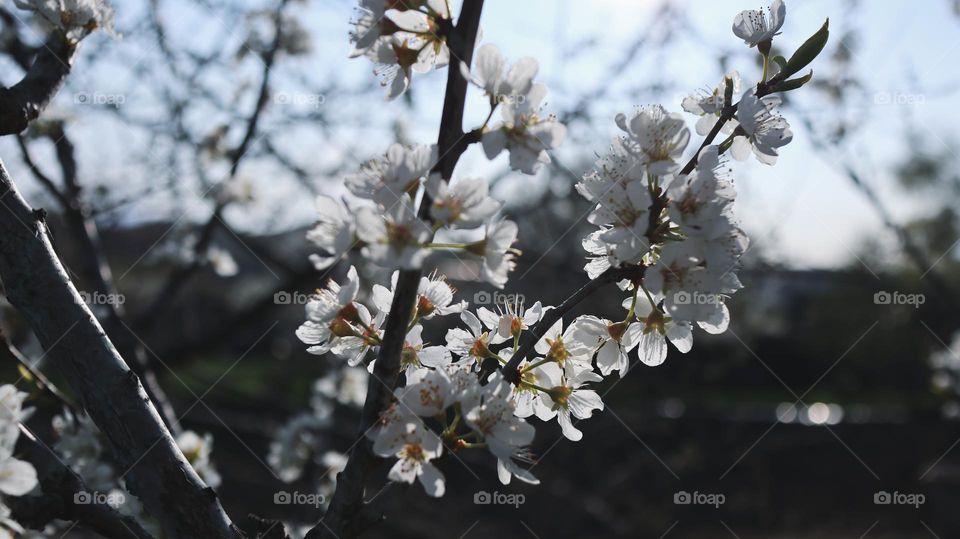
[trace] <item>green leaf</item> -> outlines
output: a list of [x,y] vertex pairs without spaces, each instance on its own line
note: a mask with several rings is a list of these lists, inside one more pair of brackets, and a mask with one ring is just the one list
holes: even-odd
[[794,90],[801,87],[811,80],[813,75],[813,71],[812,68],[806,76],[788,80],[778,84],[773,88],[772,92],[782,92]]
[[782,67],[780,77],[784,79],[800,71],[809,64],[820,54],[827,42],[829,35],[829,19],[827,19],[821,28],[798,48],[791,58]]
[[773,57],[770,59],[779,66],[781,72],[786,67],[787,61],[784,57],[780,55],[777,55]]

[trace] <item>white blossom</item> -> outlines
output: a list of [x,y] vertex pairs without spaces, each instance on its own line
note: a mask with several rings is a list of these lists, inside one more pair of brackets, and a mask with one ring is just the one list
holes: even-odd
[[640,180],[619,180],[591,171],[576,186],[581,195],[596,205],[588,217],[589,222],[603,228],[595,238],[609,245],[611,255],[619,261],[636,264],[650,250],[650,244],[646,235],[649,224],[649,214],[652,201],[648,186]]
[[467,178],[454,181],[450,186],[442,179],[432,194],[433,200],[430,214],[434,221],[450,228],[473,228],[481,225],[496,214],[501,207],[501,203],[489,196],[487,179],[482,178]]
[[[355,45],[351,57],[365,55],[378,65],[374,72],[381,77],[381,85],[387,88],[387,99],[393,99],[404,93],[409,86],[413,72],[423,73],[449,64],[449,50],[444,38],[439,33],[436,18],[450,19],[445,0],[427,0],[414,5],[408,2],[397,2],[390,0],[385,4],[381,1],[365,1],[350,37]],[[427,11],[419,11],[419,7],[426,7]]]
[[405,369],[408,374],[423,367],[429,367],[433,368],[442,366],[451,362],[450,350],[443,346],[425,346],[421,335],[423,328],[419,323],[408,331],[402,348],[400,361],[401,369]]
[[561,376],[561,367],[556,362],[549,362],[533,367],[529,361],[523,361],[519,367],[521,383],[513,388],[513,398],[516,417],[525,418],[535,415],[543,421],[548,421],[555,416],[551,405],[545,402],[540,398],[541,388],[551,388],[550,384]]
[[[38,485],[37,474],[32,464],[14,457],[13,454],[15,445],[20,433],[18,424],[29,414],[22,409],[22,404],[27,394],[19,391],[11,384],[0,385],[0,495],[22,496],[33,490]],[[0,507],[5,507],[1,499]]]
[[601,236],[607,229],[601,229],[593,232],[584,237],[582,241],[582,246],[588,253],[588,262],[583,268],[587,273],[589,279],[595,279],[608,270],[617,262],[612,247],[601,239]]
[[[347,335],[337,335],[335,340],[331,342],[330,352],[341,358],[346,360],[349,366],[356,366],[362,363],[368,351],[375,347],[379,346],[382,335],[382,326],[387,313],[379,313],[374,318],[363,304],[357,304],[357,311],[358,317],[355,328]],[[367,367],[372,372],[373,361]]]
[[773,0],[765,13],[763,9],[757,10],[745,10],[736,15],[733,24],[733,31],[736,36],[744,40],[747,45],[753,47],[769,41],[778,34],[784,22],[786,11],[785,3],[781,0]]
[[629,367],[629,354],[637,346],[643,327],[638,323],[630,321],[615,322],[589,315],[585,315],[577,318],[572,325],[579,340],[590,345],[592,350],[596,350],[596,363],[601,374],[605,376],[616,370],[621,378],[626,373]]
[[176,439],[177,445],[188,461],[204,482],[212,488],[219,486],[221,478],[210,459],[213,447],[213,435],[206,432],[202,437],[190,429],[180,433]]
[[355,244],[356,240],[354,218],[347,207],[330,197],[321,195],[316,198],[315,205],[318,216],[318,222],[312,229],[307,232],[307,239],[322,250],[322,254],[310,254],[310,260],[317,270],[323,270],[331,266],[342,258]]
[[511,247],[517,240],[518,228],[515,222],[498,217],[493,217],[485,224],[485,235],[484,239],[468,245],[466,251],[482,258],[483,264],[481,270],[484,279],[496,287],[501,288],[506,284],[509,272],[515,267],[514,257],[517,251]]
[[637,302],[635,314],[642,329],[637,345],[640,362],[650,366],[657,366],[663,363],[667,355],[667,339],[682,353],[688,352],[692,347],[692,330],[688,322],[678,321],[666,316],[655,306],[648,301],[641,300]]
[[732,210],[732,204],[735,197],[735,188],[722,169],[717,146],[711,145],[701,151],[695,171],[690,175],[680,176],[673,181],[667,191],[669,200],[668,211],[671,220],[686,234],[714,238],[725,232],[729,222],[727,217]]
[[[725,95],[725,91],[727,80],[731,81],[733,95],[741,95],[741,79],[738,71],[733,71],[726,75],[719,85],[708,92],[701,92],[684,98],[681,106],[687,112],[699,116],[695,129],[698,135],[705,136],[712,130],[723,111]],[[731,119],[726,121],[719,133],[731,134],[738,124],[735,120]]]
[[429,461],[440,456],[443,448],[440,438],[418,420],[406,424],[404,429],[396,431],[383,431],[375,440],[373,449],[376,454],[385,457],[395,456],[398,460],[388,473],[388,478],[393,481],[411,483],[418,478],[427,494],[433,497],[441,497],[445,491],[445,480],[443,474]]
[[746,136],[736,136],[731,147],[731,153],[736,160],[743,161],[749,157],[751,149],[759,161],[765,164],[772,165],[776,162],[779,148],[791,142],[793,135],[788,123],[783,117],[774,113],[774,108],[780,104],[781,100],[779,96],[771,95],[757,98],[753,89],[744,94],[739,104],[736,116],[740,124],[740,128],[745,132]]
[[[467,305],[465,301],[453,302],[455,290],[448,282],[444,276],[435,272],[430,275],[421,277],[418,287],[418,296],[416,306],[415,317],[422,320],[429,320],[435,317],[448,315],[462,312]],[[394,271],[391,277],[391,289],[378,284],[373,285],[371,297],[374,304],[380,311],[388,313],[392,304],[399,272]]]
[[509,383],[505,381],[499,373],[495,373],[483,388],[475,406],[465,410],[464,421],[469,427],[482,436],[490,452],[499,459],[498,474],[501,481],[506,484],[512,475],[523,481],[534,484],[539,482],[528,470],[523,470],[514,464],[513,459],[526,459],[526,448],[533,440],[536,430],[525,421],[515,415],[515,407],[511,397],[512,390]]
[[316,380],[313,385],[313,392],[314,396],[311,402],[315,411],[325,408],[327,399],[332,399],[341,404],[358,407],[362,407],[366,396],[369,379],[369,375],[367,371],[360,369],[334,369],[325,376]]
[[350,38],[354,48],[350,55],[351,58],[369,54],[380,39],[387,37],[399,29],[396,25],[386,14],[387,9],[394,9],[404,5],[390,0],[360,0],[360,4],[357,9],[359,15],[353,22],[353,28],[350,33]]
[[580,372],[591,370],[592,348],[582,340],[575,327],[571,325],[564,331],[562,317],[549,328],[535,345],[535,351],[547,360],[557,363],[568,375],[575,375]]
[[539,64],[536,59],[529,57],[519,59],[511,66],[509,70],[505,70],[506,61],[500,52],[499,48],[492,44],[485,44],[477,50],[472,71],[465,64],[461,64],[461,70],[464,77],[482,89],[490,98],[493,105],[525,98],[530,91],[539,69]]
[[604,410],[604,405],[600,397],[595,391],[585,388],[585,384],[603,380],[600,376],[589,370],[585,370],[570,376],[563,375],[560,369],[546,371],[549,377],[546,381],[550,391],[541,393],[540,398],[545,407],[550,407],[551,417],[555,416],[565,437],[572,441],[579,441],[582,437],[582,432],[573,426],[572,418],[585,419],[591,417],[594,410]]
[[404,194],[398,203],[384,212],[368,207],[360,208],[357,213],[357,236],[365,243],[361,253],[368,259],[384,267],[398,267],[402,269],[418,269],[429,252],[424,246],[432,235],[430,226],[417,217],[410,195]]
[[668,113],[660,104],[655,106],[640,108],[630,119],[623,113],[616,115],[616,123],[628,135],[628,141],[636,145],[638,154],[647,166],[650,174],[656,176],[670,175],[680,168],[679,160],[690,139],[690,131],[686,126],[682,116],[678,113]]
[[500,313],[496,320],[496,326],[497,334],[500,338],[505,340],[518,338],[521,333],[537,323],[545,312],[552,307],[543,307],[539,301],[535,302],[528,310],[523,306],[523,300],[518,296],[516,296],[513,303],[505,300],[502,308],[498,307]]
[[422,417],[433,417],[443,413],[455,400],[454,388],[446,369],[441,367],[436,369],[419,369],[407,376],[407,386],[397,390],[398,400],[403,407],[407,408],[413,413]]
[[488,346],[502,342],[506,339],[497,334],[498,324],[496,317],[492,312],[488,315],[483,315],[484,322],[476,315],[466,310],[461,313],[461,320],[467,327],[469,331],[458,328],[451,328],[446,335],[446,341],[449,351],[463,358],[472,359],[478,366],[484,359],[495,355]]
[[356,268],[351,266],[347,274],[347,281],[342,286],[331,279],[325,289],[318,290],[316,294],[311,297],[306,306],[307,320],[296,330],[297,337],[306,344],[311,345],[307,350],[311,354],[324,354],[330,350],[332,340],[352,333],[352,325],[359,320],[358,304],[354,304],[359,288],[359,278]]
[[365,162],[357,173],[347,176],[344,181],[348,189],[356,196],[376,201],[389,211],[401,202],[404,194],[414,197],[422,180],[437,162],[437,147],[433,145],[424,145],[406,146],[399,144],[392,144],[384,155]]
[[551,161],[546,151],[554,149],[562,143],[566,135],[566,127],[553,116],[540,116],[542,103],[547,93],[547,86],[538,83],[532,85],[526,95],[513,95],[504,100],[501,109],[502,123],[489,129],[482,135],[482,145],[488,158],[493,159],[505,149],[510,152],[510,167],[526,174],[536,174],[543,165]]
[[35,12],[52,25],[64,31],[68,39],[79,41],[92,32],[98,29],[102,29],[110,35],[115,36],[113,25],[114,11],[104,0],[15,0],[15,5],[22,9]]

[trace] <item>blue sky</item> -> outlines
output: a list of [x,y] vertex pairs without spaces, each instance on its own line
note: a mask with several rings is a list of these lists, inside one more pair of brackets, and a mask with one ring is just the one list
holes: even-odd
[[[663,32],[653,17],[664,0],[487,0],[482,21],[483,41],[497,44],[509,59],[532,55],[541,61],[540,79],[551,87],[547,111],[564,110],[585,93],[610,86],[601,102],[594,103],[595,122],[573,126],[569,142],[558,153],[566,164],[605,150],[617,130],[612,116],[657,101],[676,111],[684,94],[716,84],[723,75],[716,59],[723,52],[748,82],[759,76],[754,54],[729,31],[733,17],[739,10],[760,7],[755,0],[666,0],[689,19],[662,55],[649,45],[628,69],[611,78],[609,72],[644,27]],[[923,211],[923,201],[904,198],[889,173],[890,166],[906,154],[905,118],[927,131],[930,142],[956,152],[955,104],[959,71],[952,65],[960,49],[960,19],[952,13],[950,0],[927,0],[922,3],[861,1],[855,11],[839,0],[787,0],[787,19],[778,43],[792,51],[829,16],[833,38],[827,52],[838,46],[838,37],[848,30],[859,30],[852,67],[864,86],[856,106],[863,123],[851,145],[857,155],[855,166],[901,221]],[[802,267],[826,267],[849,262],[866,235],[895,244],[861,194],[809,142],[810,135],[795,117],[800,110],[815,120],[838,113],[802,92],[783,113],[794,127],[794,142],[784,150],[776,168],[754,162],[734,165],[739,197],[737,213],[751,237],[771,259]],[[333,140],[305,130],[287,134],[285,145],[300,164],[313,171],[342,158],[355,163],[383,150],[393,137],[392,125],[399,117],[415,141],[425,143],[436,141],[445,71],[415,78],[413,107],[377,97],[330,96],[324,105],[336,107],[328,112],[343,119]],[[59,97],[51,113],[74,115],[82,171],[101,180],[134,185],[156,175],[156,164],[125,156],[131,146],[147,144],[144,138],[111,118],[85,116],[74,103],[70,91],[121,92],[129,108],[150,111],[151,100],[128,64],[88,69],[81,56],[69,90]],[[284,73],[303,73],[319,83],[332,76],[350,86],[372,81],[372,65],[364,59],[348,60],[348,34],[353,1],[323,0],[293,7],[313,34],[315,53],[288,61]],[[203,8],[174,2],[166,14],[172,36],[205,47],[231,47],[243,39],[243,28],[227,27]],[[272,198],[272,209],[284,208],[278,226],[302,225],[312,220],[312,204],[295,183],[251,162],[240,173],[266,183],[256,190]],[[505,166],[505,156],[490,163],[476,147],[465,154],[457,175],[498,174]],[[128,55],[125,63],[134,64],[156,52],[129,34],[106,46]],[[510,198],[544,185],[542,181],[513,177],[504,182],[497,194]],[[182,210],[160,200],[145,199],[135,214],[140,218]],[[117,3],[120,29],[130,28],[143,6]],[[482,98],[470,98],[467,125],[481,122],[486,110]],[[230,81],[256,80],[257,65],[246,64],[229,73]],[[202,218],[210,207],[199,199],[181,205],[189,218]],[[241,228],[251,219],[251,210],[239,208],[227,215]],[[337,193],[340,178],[317,178],[318,189]],[[298,91],[293,76],[278,77],[277,91]],[[6,163],[18,153],[9,139],[0,142]],[[826,62],[814,66],[820,76],[830,76]],[[248,97],[236,101],[239,110],[250,108]],[[270,6],[272,2],[250,0],[246,4]],[[214,118],[199,117],[196,121],[213,123]]]
[[[548,110],[563,109],[585,92],[606,84],[620,89],[595,108],[601,116],[588,132],[571,133],[576,142],[560,150],[560,156],[582,155],[581,151],[603,152],[617,131],[612,119],[617,111],[629,111],[636,105],[659,102],[676,111],[686,91],[716,84],[723,75],[715,60],[718,51],[731,52],[730,66],[740,70],[745,81],[759,77],[753,54],[730,31],[732,19],[739,10],[760,7],[756,3],[733,0],[673,0],[669,2],[690,17],[690,28],[681,31],[664,57],[643,59],[617,79],[607,79],[608,67],[617,62],[640,30],[647,27],[663,2],[651,0],[487,0],[482,23],[484,42],[496,43],[507,57],[534,56],[541,62],[540,78],[551,87]],[[905,116],[927,129],[931,140],[953,152],[956,132],[954,107],[959,71],[948,66],[960,50],[960,19],[952,13],[950,1],[927,0],[919,10],[916,3],[862,1],[856,11],[846,9],[847,2],[832,0],[787,0],[787,20],[778,42],[788,51],[796,47],[829,16],[833,39],[825,54],[839,46],[839,37],[849,30],[859,30],[852,66],[863,84],[865,125],[851,146],[857,154],[856,168],[878,192],[897,218],[903,221],[923,210],[923,201],[905,199],[887,170],[905,155]],[[737,213],[751,237],[761,245],[769,258],[802,267],[825,267],[850,262],[866,235],[897,245],[862,196],[826,157],[812,149],[805,128],[794,120],[795,142],[786,148],[777,167],[769,168],[754,162],[735,165],[739,196]],[[444,77],[434,74],[414,80],[418,97],[415,111],[406,111],[398,104],[379,105],[384,114],[402,114],[423,142],[433,141],[439,116]],[[339,16],[324,18],[323,28],[346,55],[349,46],[341,37],[350,11],[349,4],[330,10]],[[501,170],[503,158],[490,165],[478,150],[466,154],[459,168],[461,175]],[[656,77],[675,84],[665,93],[630,93],[631,87]],[[800,94],[793,104],[812,116],[837,114]],[[370,65],[356,60],[344,64],[344,75],[370,77]],[[479,99],[467,116],[479,123],[485,110]],[[792,111],[788,108],[783,112],[789,121]],[[579,55],[578,44],[588,44]]]

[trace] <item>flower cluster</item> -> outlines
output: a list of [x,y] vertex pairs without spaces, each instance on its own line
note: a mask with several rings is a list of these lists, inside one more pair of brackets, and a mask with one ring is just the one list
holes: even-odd
[[327,442],[330,438],[329,432],[334,425],[334,408],[339,405],[353,410],[362,407],[367,390],[368,374],[364,369],[335,369],[314,382],[310,401],[312,409],[294,416],[278,431],[267,456],[267,462],[282,481],[291,483],[301,478],[309,463],[316,462],[324,472],[314,484],[315,492],[324,496],[323,500],[329,500],[336,475],[344,467],[345,456],[329,449]]
[[[386,268],[419,269],[433,250],[454,250],[477,262],[479,276],[499,288],[506,283],[518,252],[511,246],[517,241],[517,224],[500,216],[501,203],[490,196],[486,178],[457,178],[448,181],[435,172],[439,159],[436,145],[392,145],[383,154],[364,163],[359,170],[345,178],[346,187],[355,198],[365,202],[353,205],[322,195],[316,201],[319,219],[307,238],[322,251],[310,257],[317,269],[325,269],[357,250],[365,260]],[[507,150],[511,168],[526,174],[537,174],[550,159],[548,152],[562,144],[567,130],[555,117],[541,112],[548,88],[534,80],[540,66],[533,58],[522,58],[506,70],[505,60],[495,46],[485,45],[478,50],[476,68],[473,72],[461,63],[461,74],[484,91],[489,98],[490,112],[486,122],[471,132],[481,144],[490,160]],[[354,37],[359,50],[369,51],[379,43],[394,43],[398,38],[395,21],[399,15],[429,21],[445,12],[431,1],[420,5],[426,12],[406,7],[412,3],[365,2],[361,6],[361,17]],[[482,232],[482,237],[469,242],[437,241],[439,236],[454,237],[465,231]],[[501,122],[489,126],[497,107],[501,112]],[[380,14],[377,25],[367,20],[374,14]],[[384,7],[394,18],[382,15]],[[430,56],[432,62],[444,55]]]
[[527,174],[536,174],[544,163],[550,162],[547,152],[559,146],[566,136],[566,128],[553,115],[541,116],[541,109],[548,90],[545,84],[533,82],[540,66],[534,58],[522,58],[506,69],[506,60],[495,45],[487,44],[478,49],[475,70],[471,73],[467,66],[460,64],[463,75],[484,91],[492,107],[501,104],[502,123],[484,131],[482,138],[483,148],[488,158],[493,159],[505,149],[509,150],[511,168]]
[[[507,300],[493,310],[482,305],[471,311],[441,274],[421,277],[399,360],[400,379],[390,404],[367,435],[377,456],[396,459],[388,475],[390,481],[419,482],[430,496],[443,496],[446,480],[435,462],[449,454],[470,449],[487,450],[495,457],[500,481],[539,482],[524,464],[534,459],[528,449],[535,436],[534,417],[542,422],[556,421],[564,437],[575,442],[584,436],[576,424],[605,409],[595,385],[615,372],[622,378],[636,359],[652,367],[665,361],[669,343],[683,354],[692,348],[694,326],[712,334],[725,331],[731,318],[725,300],[742,286],[735,272],[749,242],[732,214],[735,191],[725,153],[741,161],[754,154],[761,163],[773,165],[781,148],[793,139],[788,123],[775,111],[781,100],[775,93],[801,88],[810,78],[786,79],[811,62],[826,41],[826,25],[788,61],[776,56],[779,72],[769,77],[770,45],[782,26],[785,10],[782,0],[775,0],[768,13],[745,11],[735,18],[733,31],[763,56],[763,75],[743,92],[739,72],[728,73],[717,87],[686,97],[681,108],[697,118],[695,132],[706,139],[691,153],[687,117],[655,104],[614,118],[622,133],[575,187],[593,206],[588,221],[597,227],[583,239],[588,277],[617,283],[624,294],[624,316],[611,320],[587,314],[565,322],[561,308]],[[421,269],[431,248],[449,248],[480,259],[484,278],[502,288],[514,263],[517,224],[503,218],[482,177],[447,181],[432,173],[438,152],[434,146],[393,146],[345,180],[350,193],[373,204],[352,209],[326,196],[319,199],[320,221],[307,237],[325,252],[312,258],[317,268],[326,268],[358,248],[365,260],[386,268]],[[491,159],[508,150],[512,169],[533,175],[549,160],[548,152],[563,141],[567,129],[552,116],[540,113],[547,87],[534,81],[539,67],[535,59],[523,58],[509,66],[497,47],[488,43],[478,49],[473,67],[460,65],[461,75],[484,92],[491,108],[486,123],[469,133]],[[331,282],[307,304],[307,320],[296,332],[312,354],[332,353],[350,368],[364,365],[373,373],[372,351],[380,347],[389,312],[397,312],[397,272],[388,284],[374,284],[366,295],[357,268],[351,266],[343,283]],[[435,1],[405,2],[363,0],[353,39],[358,54],[387,59],[402,81],[391,80],[392,95],[407,88],[410,69],[424,71],[447,62],[445,38],[450,27],[450,13]],[[463,326],[447,330],[444,343],[425,342],[424,323],[456,313]],[[438,243],[434,237],[440,230],[483,228],[484,239],[465,243]],[[487,126],[499,106],[502,122]],[[385,46],[393,50],[393,56],[374,53]]]
[[115,35],[113,28],[113,9],[103,0],[15,0],[16,6],[22,9],[35,12],[49,24],[63,32],[64,36],[75,44],[97,29],[102,29],[110,35]]
[[443,29],[449,25],[450,17],[446,0],[361,0],[351,36],[353,47],[351,57],[366,56],[378,65],[375,71],[381,78],[381,83],[387,90],[387,99],[393,99],[403,94],[410,85],[413,72],[425,73],[448,64],[450,55]]

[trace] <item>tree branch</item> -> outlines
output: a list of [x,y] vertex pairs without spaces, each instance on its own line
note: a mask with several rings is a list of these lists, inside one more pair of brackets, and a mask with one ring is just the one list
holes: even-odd
[[[223,213],[229,202],[218,200],[209,218],[203,226],[193,249],[194,259],[187,265],[173,272],[150,304],[134,319],[134,327],[141,329],[151,329],[153,321],[158,320],[158,315],[189,281],[196,271],[203,267],[204,254],[212,241],[215,230],[223,224]],[[269,100],[271,73],[283,41],[282,24],[282,13],[289,0],[280,0],[274,14],[275,34],[270,46],[263,54],[263,68],[257,98],[253,110],[248,117],[243,137],[238,145],[229,152],[230,168],[224,185],[234,179],[241,163],[256,135],[261,117]]]
[[18,446],[23,457],[37,469],[43,494],[38,496],[27,496],[8,499],[14,519],[30,528],[41,529],[54,519],[76,521],[109,539],[154,539],[134,518],[123,515],[105,503],[76,503],[78,494],[93,499],[94,492],[90,490],[81,478],[61,461],[57,455],[28,429],[21,425]]
[[[80,262],[80,271],[85,283],[93,288],[90,292],[95,292],[107,297],[118,297],[111,269],[108,263],[100,240],[98,226],[92,215],[92,210],[83,197],[83,190],[78,177],[74,146],[61,122],[46,122],[42,130],[43,134],[52,141],[61,170],[63,189],[58,188],[33,160],[23,137],[17,136],[23,159],[39,182],[47,188],[60,204],[68,231],[79,247],[76,252]],[[161,414],[167,427],[175,432],[179,430],[174,410],[161,386],[142,345],[123,322],[123,306],[116,302],[106,302],[106,315],[102,321],[108,334],[115,343],[121,356],[133,359],[131,366],[144,383],[146,391]]]
[[[522,362],[533,349],[536,344],[557,321],[582,301],[604,286],[628,278],[636,279],[641,276],[646,268],[639,266],[626,266],[619,268],[611,268],[596,278],[589,281],[565,300],[558,306],[545,312],[540,320],[528,331],[522,334],[521,343],[511,358],[501,369],[506,380],[514,384],[520,384],[519,367]],[[480,379],[485,380],[489,372],[483,372]]]
[[33,379],[34,383],[41,391],[60,403],[74,414],[80,413],[75,403],[47,378],[44,374],[30,364],[28,358],[8,341],[0,329],[0,355],[7,356],[8,359],[19,365],[22,369],[26,370]]
[[[415,304],[419,282],[422,272],[418,270],[399,271],[395,294],[385,325],[383,338],[364,405],[357,440],[351,452],[345,469],[338,475],[336,489],[326,515],[307,535],[307,539],[330,537],[346,539],[356,537],[368,526],[381,518],[379,512],[367,510],[363,497],[369,471],[376,459],[366,435],[379,419],[381,412],[389,406],[398,377],[400,354]],[[465,0],[456,26],[445,28],[450,54],[446,89],[438,141],[438,154],[441,158],[434,169],[440,172],[444,179],[449,180],[464,148],[457,145],[464,136],[463,119],[468,81],[460,74],[460,62],[470,65],[476,41],[484,0]],[[425,192],[417,215],[424,221],[429,220],[430,198]]]
[[46,351],[52,355],[79,397],[83,405],[106,438],[117,462],[126,472],[127,485],[171,537],[240,538],[240,533],[230,522],[212,489],[205,485],[178,448],[136,375],[129,368],[69,280],[50,243],[42,210],[33,211],[22,197],[0,160],[0,276],[10,302],[21,312]]
[[22,132],[45,108],[63,85],[71,69],[76,50],[75,46],[67,42],[58,35],[51,35],[44,47],[40,49],[33,63],[21,81],[9,88],[0,88],[0,136]]
[[[735,104],[732,101],[732,82],[727,81],[724,98],[725,103],[718,120],[696,151],[687,163],[681,170],[679,174],[684,175],[691,173],[698,163],[699,155],[703,149],[712,143],[723,127],[729,120],[733,119],[738,109],[739,102]],[[778,73],[765,82],[758,83],[756,88],[755,95],[760,98],[773,93],[779,83],[783,82],[784,78]]]

